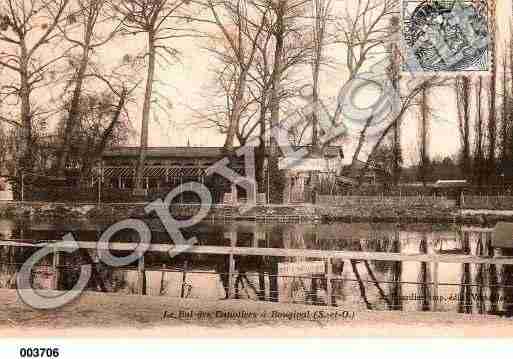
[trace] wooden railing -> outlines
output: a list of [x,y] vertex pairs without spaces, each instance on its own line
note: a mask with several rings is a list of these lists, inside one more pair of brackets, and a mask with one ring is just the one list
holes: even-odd
[[[236,271],[235,256],[289,257],[318,259],[325,261],[325,269],[326,289],[328,305],[332,305],[332,282],[344,278],[332,275],[333,260],[362,260],[408,262],[424,262],[433,264],[432,282],[428,283],[431,287],[433,297],[437,297],[439,284],[438,267],[440,263],[482,264],[499,265],[513,265],[513,257],[483,257],[461,254],[420,254],[377,252],[325,250],[273,248],[243,247],[236,246],[237,236],[235,232],[224,233],[233,245],[229,246],[177,246],[169,244],[150,244],[147,252],[170,253],[179,253],[225,255],[229,255],[229,279],[228,296],[233,294]],[[102,250],[133,251],[137,249],[139,243],[106,243],[79,241],[75,242],[30,242],[25,240],[0,241],[0,246],[27,247],[32,248],[49,247],[55,249],[53,262],[54,270],[59,266],[59,249],[72,248],[79,248],[102,251]],[[137,268],[139,274],[138,287],[138,292],[143,294],[143,282],[145,267],[143,254],[138,261]],[[493,229],[471,228],[465,230],[470,231],[490,233]]]

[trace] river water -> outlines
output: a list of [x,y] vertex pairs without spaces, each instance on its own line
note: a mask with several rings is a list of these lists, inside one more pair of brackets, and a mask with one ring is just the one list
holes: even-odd
[[[229,255],[211,254],[181,254],[172,258],[166,253],[146,253],[144,272],[138,272],[136,262],[122,268],[111,268],[98,261],[96,251],[83,249],[73,254],[61,254],[58,269],[53,269],[51,256],[44,259],[32,273],[33,287],[47,289],[56,288],[64,290],[72,287],[79,274],[81,263],[93,263],[95,268],[87,290],[131,294],[142,293],[146,295],[223,300],[229,295],[234,299],[273,301],[320,305],[332,304],[345,310],[359,310],[446,311],[468,313],[510,314],[513,310],[513,265],[439,263],[438,270],[438,292],[433,285],[434,267],[433,263],[362,260],[333,260],[332,265],[331,296],[327,282],[326,263],[316,258],[265,256],[235,256],[231,273]],[[388,253],[464,254],[480,257],[511,255],[511,248],[492,248],[491,235],[456,225],[372,223],[302,224],[261,224],[238,222],[234,223],[201,223],[185,231],[185,239],[196,235],[199,245],[294,249],[383,252]],[[102,231],[102,227],[89,225],[72,228],[55,225],[28,225],[2,220],[0,224],[1,239],[25,239],[29,241],[58,240],[71,229],[76,239],[82,241],[97,241]],[[20,266],[37,249],[2,245],[0,249],[0,288],[15,288],[15,275]],[[152,243],[170,243],[170,238],[160,229],[152,232]],[[133,233],[118,233],[112,242],[134,240]]]

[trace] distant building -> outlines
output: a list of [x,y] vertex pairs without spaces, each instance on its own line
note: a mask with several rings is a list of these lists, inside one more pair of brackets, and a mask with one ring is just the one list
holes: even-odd
[[466,187],[469,185],[468,184],[467,180],[437,180],[434,185],[437,188],[457,188]]
[[[207,168],[211,166],[226,156],[222,147],[185,146],[181,147],[149,147],[146,152],[146,161],[143,173],[144,186],[148,190],[158,190],[162,188],[172,188],[186,182],[193,181],[204,183],[210,188],[214,187],[222,192],[230,191],[230,184],[218,175],[208,176],[206,172]],[[95,171],[101,175],[105,184],[109,187],[121,189],[133,188],[137,163],[139,155],[139,147],[117,147],[105,151],[102,156],[101,162]],[[327,149],[322,159],[326,163],[325,168],[334,173],[339,171],[340,166],[341,152],[339,147],[333,146]],[[230,168],[239,173],[244,174],[244,157],[230,158]],[[220,197],[214,200],[220,201]]]
[[13,199],[13,193],[11,185],[8,180],[8,177],[0,177],[0,201],[12,201]]
[[437,195],[442,195],[446,196],[450,198],[455,198],[459,206],[460,203],[461,195],[465,188],[469,186],[468,180],[437,180],[433,185],[434,190]]
[[343,167],[340,176],[340,181],[344,182],[350,185],[354,183],[353,182],[358,180],[363,170],[364,170],[362,183],[370,184],[374,185],[376,184],[385,182],[387,178],[390,178],[390,173],[377,163],[371,162],[367,165],[365,161],[356,160],[353,165],[347,165]]

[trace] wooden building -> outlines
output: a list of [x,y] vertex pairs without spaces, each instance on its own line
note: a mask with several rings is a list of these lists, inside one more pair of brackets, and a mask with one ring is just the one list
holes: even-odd
[[[207,168],[224,157],[221,147],[151,147],[147,149],[145,166],[143,172],[143,176],[147,189],[190,181],[204,182]],[[139,151],[139,147],[120,147],[104,151],[99,169],[105,182],[116,188],[133,188],[135,174]],[[240,163],[236,167],[240,168],[244,165]]]
[[[234,191],[230,183],[219,175],[207,176],[206,169],[226,156],[222,147],[201,147],[185,146],[183,147],[151,147],[147,149],[146,161],[143,173],[145,187],[148,191],[169,189],[190,181],[202,182],[210,188],[214,188],[223,193]],[[104,152],[100,165],[96,169],[97,173],[101,175],[104,184],[108,187],[123,189],[133,188],[139,151],[139,147],[120,147],[110,149]],[[327,164],[326,168],[331,168],[335,173],[340,167],[341,152],[339,147],[332,146],[325,151],[324,159]],[[230,158],[230,168],[239,173],[244,175],[244,157]],[[238,193],[239,197],[244,197],[244,193]],[[302,191],[297,187],[295,191]],[[219,196],[216,201],[222,200]]]
[[[363,174],[362,183],[374,185],[384,183],[391,178],[391,173],[381,165],[376,163],[372,161],[368,164],[364,161],[356,160],[354,164],[345,166],[342,169],[340,177],[348,178],[354,180],[358,180],[362,173],[362,170],[364,170]],[[352,185],[351,181],[347,181],[349,185]]]

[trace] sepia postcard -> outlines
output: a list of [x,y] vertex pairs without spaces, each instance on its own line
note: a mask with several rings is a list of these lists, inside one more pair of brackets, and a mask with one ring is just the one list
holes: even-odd
[[[341,336],[348,337],[513,337],[513,9],[511,0],[0,0],[0,338],[56,337],[185,337],[194,336],[283,337]],[[58,346],[18,345],[17,358],[65,357]]]

